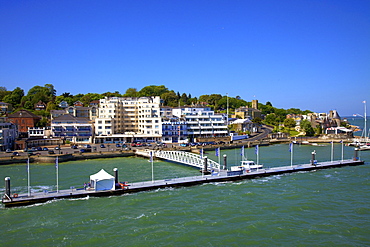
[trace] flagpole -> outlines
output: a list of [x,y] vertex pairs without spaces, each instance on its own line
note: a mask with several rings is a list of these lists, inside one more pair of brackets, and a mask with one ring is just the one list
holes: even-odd
[[334,153],[333,148],[333,139],[331,142],[331,162],[333,162],[333,151]]
[[258,143],[255,148],[255,150],[257,157],[257,169],[258,171],[259,159],[259,148]]
[[291,149],[291,168],[293,165],[293,147],[294,147],[293,143],[290,143]]
[[59,193],[59,182],[58,167],[58,155],[56,158],[56,178],[57,186],[56,184],[57,193]]
[[153,152],[152,150],[150,153],[151,164],[152,170],[152,183],[154,183],[154,171],[153,156],[152,152]]
[[221,158],[220,147],[218,147],[218,151],[219,149],[218,154],[218,158],[219,168],[218,177],[220,175],[221,169]]
[[367,135],[367,120],[366,105],[366,101],[363,101],[364,105],[364,116],[365,122],[364,127],[365,133],[364,131],[365,142],[367,143],[368,138]]
[[28,180],[28,196],[30,197],[31,196],[30,187],[30,172],[29,161],[29,157],[27,161],[27,166]]
[[344,159],[343,160],[344,152],[344,147],[343,143],[344,145],[343,140],[341,140],[342,146],[342,152],[341,157],[342,163]]

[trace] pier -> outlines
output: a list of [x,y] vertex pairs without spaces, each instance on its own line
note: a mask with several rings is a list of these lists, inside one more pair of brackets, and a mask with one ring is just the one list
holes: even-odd
[[6,185],[7,189],[2,201],[5,207],[12,207],[29,205],[38,203],[42,203],[53,200],[62,199],[82,198],[87,197],[101,197],[114,196],[140,192],[171,187],[177,187],[192,186],[207,183],[233,181],[263,177],[288,173],[304,171],[310,171],[347,166],[352,166],[363,165],[365,161],[354,159],[334,161],[316,163],[312,162],[308,164],[294,165],[261,169],[249,172],[245,172],[241,171],[237,174],[222,170],[216,174],[205,175],[170,179],[139,182],[131,183],[122,189],[96,191],[92,190],[78,189],[72,188],[68,190],[62,190],[51,192],[44,192],[32,193],[31,195],[25,194],[15,195],[10,192],[10,181],[5,180],[9,185]]

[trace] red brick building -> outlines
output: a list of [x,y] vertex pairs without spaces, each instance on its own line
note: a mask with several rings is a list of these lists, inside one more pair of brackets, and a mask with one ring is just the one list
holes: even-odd
[[10,122],[16,125],[17,125],[19,134],[21,136],[27,134],[29,126],[30,127],[35,127],[35,126],[41,119],[42,118],[26,110],[21,110],[17,112],[9,115],[8,116],[9,123]]

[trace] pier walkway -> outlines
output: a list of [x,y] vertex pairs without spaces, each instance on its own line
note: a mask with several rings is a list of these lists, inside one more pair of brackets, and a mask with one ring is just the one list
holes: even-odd
[[[204,157],[200,156],[200,155],[188,152],[181,151],[177,151],[149,150],[136,150],[136,154],[142,156],[150,158],[151,152],[153,156],[153,157],[166,160],[183,164],[201,169],[205,168],[204,167]],[[215,170],[219,171],[222,167],[219,163],[209,159],[207,159],[207,168],[210,172],[211,170]]]
[[14,198],[14,194],[10,197],[5,195],[3,198],[2,203],[7,207],[21,206],[35,204],[57,199],[63,199],[82,198],[91,196],[94,197],[110,196],[134,193],[170,187],[178,187],[191,186],[206,183],[232,181],[255,178],[302,171],[309,171],[346,166],[352,166],[363,165],[365,161],[357,160],[350,160],[327,162],[321,162],[315,165],[309,164],[277,167],[260,169],[252,172],[242,172],[238,174],[232,174],[224,170],[217,174],[195,176],[191,177],[187,177],[148,181],[131,183],[124,189],[109,190],[99,191],[79,189],[60,190],[57,194],[57,191],[44,193],[45,192],[33,193],[29,196],[26,194],[21,194]]

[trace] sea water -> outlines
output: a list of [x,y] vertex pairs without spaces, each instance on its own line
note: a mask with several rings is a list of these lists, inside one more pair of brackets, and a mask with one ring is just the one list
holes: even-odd
[[[369,161],[365,165],[295,173],[234,182],[214,183],[183,188],[165,189],[112,197],[57,200],[35,205],[12,208],[0,208],[0,230],[1,246],[77,246],[81,245],[100,246],[240,246],[248,245],[267,246],[368,246],[370,242],[370,197],[370,170]],[[118,167],[120,181],[134,182],[151,180],[151,163],[147,159],[133,157],[69,162],[59,163],[59,188],[82,187],[83,183],[88,181],[90,175],[104,169],[113,175],[113,168]],[[56,169],[54,164],[31,164],[30,170],[32,191],[54,190],[56,182]],[[288,143],[259,148],[259,161],[267,167],[290,165],[291,159]],[[199,175],[198,169],[162,161],[154,161],[154,178],[159,179]],[[11,176],[12,192],[27,193],[27,172],[25,164],[0,166],[1,178]],[[295,145],[293,151],[293,164],[308,163],[313,150],[316,150],[318,162],[331,159],[331,144],[324,146],[314,146]],[[221,150],[221,155],[227,154],[228,165],[237,164],[241,159],[241,149]],[[342,145],[334,144],[334,160],[342,159]],[[344,159],[353,157],[353,147],[343,146]],[[245,155],[250,159],[256,160],[255,148],[245,149]],[[370,161],[370,152],[364,151],[360,153],[362,159]],[[218,159],[213,151],[207,151],[207,156],[214,160]],[[0,193],[4,192],[2,185]]]

